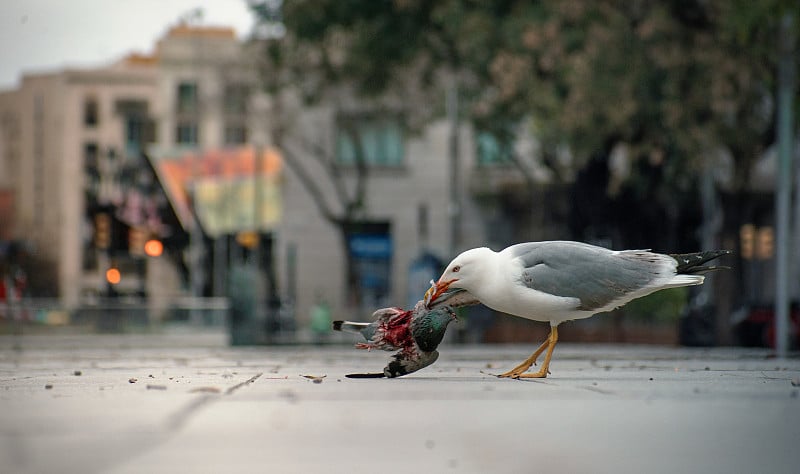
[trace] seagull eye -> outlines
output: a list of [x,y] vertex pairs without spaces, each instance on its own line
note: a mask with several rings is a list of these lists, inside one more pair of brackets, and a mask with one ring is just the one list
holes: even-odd
[[452,272],[456,273],[460,271],[461,267],[462,266],[454,266],[452,270]]

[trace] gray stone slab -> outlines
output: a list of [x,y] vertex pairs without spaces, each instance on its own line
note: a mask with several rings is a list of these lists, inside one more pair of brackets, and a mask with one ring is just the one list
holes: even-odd
[[698,349],[644,346],[558,345],[548,379],[515,381],[492,377],[524,359],[536,346],[442,346],[440,360],[430,368],[400,379],[354,380],[343,376],[348,373],[380,370],[388,358],[388,353],[359,351],[347,346],[229,348],[220,335],[165,335],[0,338],[0,463],[6,472],[107,472],[120,473],[227,472],[511,472],[797,472],[800,461],[800,386],[800,359],[771,359],[769,351],[736,348]]

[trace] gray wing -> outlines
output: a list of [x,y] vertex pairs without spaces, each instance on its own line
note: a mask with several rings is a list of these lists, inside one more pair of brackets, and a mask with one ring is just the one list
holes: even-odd
[[578,309],[590,311],[600,309],[628,294],[649,286],[659,275],[659,271],[663,271],[664,256],[644,251],[634,251],[614,252],[607,249],[577,242],[554,241],[552,242],[535,242],[515,245],[507,249],[511,255],[520,259],[523,269],[520,279],[521,283],[530,288],[559,296],[578,298],[581,302]]
[[420,351],[416,346],[412,346],[401,351],[394,355],[392,359],[384,369],[384,375],[388,378],[393,378],[409,374],[419,370],[432,364],[437,360],[439,355],[438,351],[424,352]]

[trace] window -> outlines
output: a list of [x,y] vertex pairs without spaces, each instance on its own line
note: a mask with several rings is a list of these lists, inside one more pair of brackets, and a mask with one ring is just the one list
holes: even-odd
[[96,170],[98,167],[99,149],[97,143],[89,142],[84,145],[84,164],[87,169],[91,169]]
[[198,88],[196,83],[192,82],[183,82],[178,84],[177,92],[176,111],[179,114],[195,113],[199,110]]
[[224,112],[228,115],[246,115],[249,96],[249,87],[244,84],[237,84],[226,84],[224,91],[224,104]]
[[360,143],[360,150],[367,164],[374,166],[387,167],[398,167],[403,164],[404,150],[404,131],[400,116],[383,116],[370,114],[355,116],[341,116],[337,119],[336,136],[336,163],[343,165],[354,165],[358,159],[359,149],[355,144]]
[[227,145],[232,145],[243,144],[247,142],[247,129],[245,125],[241,124],[226,124],[224,131],[224,143]]
[[138,147],[146,141],[145,133],[146,122],[143,117],[133,115],[126,118],[126,148]]
[[188,145],[194,145],[198,144],[198,130],[197,123],[192,121],[180,121],[176,128],[176,133],[175,142],[179,144]]
[[87,207],[91,207],[97,204],[98,198],[100,191],[100,152],[98,144],[94,142],[88,142],[84,144],[83,160],[84,158],[84,193]]
[[84,103],[84,125],[87,127],[94,127],[98,125],[99,121],[99,108],[97,100],[94,98],[87,98]]
[[145,144],[149,144],[156,143],[156,133],[155,122],[145,117],[131,116],[126,119],[126,145],[128,149],[137,148]]
[[146,101],[137,99],[124,99],[116,102],[115,107],[116,114],[122,117],[125,129],[125,140],[126,150],[130,152],[137,151],[142,145],[150,143],[155,143],[155,122],[148,117],[148,104]]
[[192,82],[182,82],[177,85],[176,106],[177,124],[175,130],[175,143],[182,145],[197,145],[199,142],[199,133],[198,120],[199,106],[198,87],[196,83]]
[[489,132],[479,132],[476,137],[477,155],[477,160],[479,165],[499,165],[511,163],[512,152],[511,145],[498,139],[497,136]]

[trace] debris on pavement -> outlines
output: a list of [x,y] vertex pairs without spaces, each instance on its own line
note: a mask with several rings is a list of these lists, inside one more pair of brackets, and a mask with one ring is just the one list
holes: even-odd
[[323,379],[328,376],[326,375],[320,375],[322,376],[316,375],[308,375],[300,374],[300,376],[310,380],[314,383],[318,383],[316,384],[322,383]]
[[207,387],[199,387],[189,390],[190,393],[219,393],[222,391],[217,387],[205,386]]

